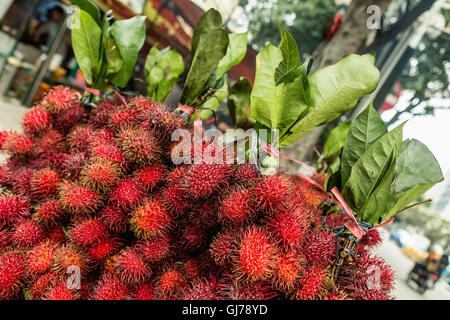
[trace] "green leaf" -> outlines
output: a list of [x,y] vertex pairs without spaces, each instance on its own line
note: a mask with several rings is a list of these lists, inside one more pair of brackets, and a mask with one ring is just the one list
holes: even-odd
[[251,95],[251,110],[250,117],[264,125],[272,129],[280,129],[280,137],[286,132],[307,109],[307,105],[305,104],[302,89],[302,81],[299,76],[294,82],[288,84],[284,83],[277,86],[275,84],[275,70],[282,60],[282,54],[280,49],[270,44],[259,52],[257,56],[255,80]]
[[[224,100],[228,93],[228,78],[226,74],[225,74],[223,78],[224,80],[221,87],[212,95],[206,99],[207,100],[200,105],[198,113],[201,119],[204,120],[208,119],[212,114],[212,111],[216,111],[219,107],[223,100]],[[192,115],[193,119],[194,119],[195,115]]]
[[100,27],[88,13],[77,8],[73,11],[80,17],[79,22],[79,28],[72,29],[72,43],[75,56],[86,81],[87,85],[91,85],[96,81],[100,71],[102,58],[101,53],[101,43],[102,31]]
[[391,165],[395,165],[395,160],[401,148],[403,124],[384,135],[374,142],[354,165],[351,171],[350,177],[344,185],[342,193],[348,204],[358,212],[363,206],[380,183]]
[[311,106],[308,110],[306,116],[299,119],[290,130],[290,134],[285,135],[281,141],[280,147],[285,147],[293,143],[317,126],[331,121],[337,117],[342,113],[352,109],[357,103],[359,98],[374,91],[378,84],[380,75],[379,71],[374,65],[374,54],[369,54],[361,55],[351,54],[343,58],[336,64],[317,71],[309,77],[309,83],[311,87]]
[[323,153],[324,157],[328,157],[334,154],[339,151],[343,148],[347,138],[347,136],[351,126],[351,123],[343,123],[339,125],[332,130],[330,132],[328,136],[327,140],[325,144]]
[[387,133],[387,129],[378,112],[374,109],[371,103],[367,108],[356,117],[352,124],[345,144],[342,153],[341,176],[341,180],[344,186],[348,179],[353,166],[369,148],[371,144],[383,135]]
[[222,20],[218,10],[210,9],[201,17],[194,31],[192,42],[191,62],[180,101],[183,104],[189,105],[193,106],[202,92],[206,90],[210,84],[211,77],[219,62],[225,55],[229,41],[227,31],[222,28]]
[[228,35],[229,41],[226,53],[224,57],[220,61],[217,67],[217,73],[216,78],[219,79],[232,67],[240,63],[244,57],[246,53],[247,49],[247,40],[248,32],[243,33],[232,33]]
[[251,85],[247,79],[243,77],[240,77],[231,88],[227,99],[229,111],[235,128],[241,128],[246,129],[252,127],[255,122],[253,119],[249,118],[250,114],[250,96],[252,88]]
[[275,80],[276,86],[283,82],[288,83],[292,82],[296,78],[301,74],[301,69],[300,71],[301,63],[297,45],[295,40],[285,27],[279,25],[279,28],[281,36],[281,41],[279,45],[279,48],[281,51],[283,59],[280,63],[276,69],[275,74]]
[[114,39],[108,30],[104,42],[105,52],[107,65],[107,69],[106,74],[109,75],[114,74],[118,72],[122,69],[124,63],[119,51],[118,47]]
[[430,150],[421,142],[415,139],[405,140],[402,145],[396,168],[396,178],[392,191],[396,193],[405,191],[410,189],[416,185],[421,184],[425,184],[436,183],[443,180],[444,178],[439,164]]
[[168,48],[159,51],[154,45],[151,49],[147,57],[145,65],[145,72],[148,94],[150,96],[156,100],[161,102],[165,100],[177,81],[179,76],[184,70],[184,64],[183,59],[180,54],[175,51]]
[[119,87],[125,87],[131,78],[135,65],[137,61],[139,52],[145,41],[146,30],[145,23],[146,16],[136,16],[129,19],[114,22],[111,27],[111,34],[115,41],[120,53],[120,55],[123,59],[123,65],[120,71],[111,78],[112,83]]
[[100,18],[101,16],[99,8],[91,1],[89,0],[70,0],[70,1],[73,5],[86,12],[90,15],[99,26],[101,26],[101,20]]

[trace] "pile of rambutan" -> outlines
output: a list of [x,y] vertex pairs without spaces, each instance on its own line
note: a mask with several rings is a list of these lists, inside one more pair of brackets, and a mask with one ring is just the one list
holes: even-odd
[[[321,205],[329,197],[307,181],[281,173],[262,175],[253,164],[190,164],[174,165],[171,158],[174,146],[170,134],[176,129],[189,127],[182,115],[144,97],[126,97],[126,104],[120,99],[102,99],[94,107],[81,104],[79,93],[69,88],[55,87],[35,106],[26,112],[23,121],[23,133],[4,131],[0,133],[0,147],[9,157],[0,167],[0,299],[95,300],[144,299],[379,299],[391,299],[394,276],[390,267],[379,258],[371,255],[369,248],[381,242],[377,230],[371,230],[360,243],[352,258],[342,265],[337,279],[332,279],[330,271],[335,262],[338,249],[333,228],[342,225],[342,217],[326,215]],[[371,276],[375,268],[379,272],[380,283],[372,283]]]

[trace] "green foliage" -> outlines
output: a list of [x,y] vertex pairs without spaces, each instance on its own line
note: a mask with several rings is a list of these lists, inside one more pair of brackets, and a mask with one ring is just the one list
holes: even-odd
[[228,104],[229,112],[235,128],[241,128],[245,129],[249,128],[253,126],[255,122],[254,120],[250,118],[250,96],[252,88],[250,83],[246,78],[240,77],[236,83],[231,87],[228,99]]
[[130,79],[140,51],[145,41],[145,17],[141,16],[136,16],[132,18],[114,22],[111,26],[109,12],[100,21],[100,12],[96,6],[88,0],[78,0],[71,2],[79,7],[75,9],[75,14],[79,19],[79,27],[75,26],[72,30],[72,40],[75,56],[82,72],[88,85],[96,89],[104,90],[109,81],[119,87],[125,87]]
[[145,73],[148,95],[157,101],[163,102],[167,97],[173,88],[173,87],[178,80],[180,75],[184,70],[184,64],[182,56],[177,52],[168,48],[159,51],[154,45],[151,49],[147,57],[145,65]]

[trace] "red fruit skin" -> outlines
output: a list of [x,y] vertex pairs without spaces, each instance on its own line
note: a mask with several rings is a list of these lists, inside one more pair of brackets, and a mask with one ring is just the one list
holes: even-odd
[[127,231],[128,215],[121,209],[113,205],[107,205],[100,213],[100,220],[108,230],[114,233],[123,233]]
[[90,114],[89,123],[97,128],[102,128],[106,126],[109,122],[112,115],[118,108],[121,104],[121,101],[118,99],[103,99],[97,103],[97,108],[93,109]]
[[327,278],[326,269],[322,267],[316,266],[312,266],[305,272],[300,281],[297,289],[295,293],[296,299],[301,300],[312,300],[316,298],[320,293],[323,288],[323,285]]
[[55,287],[58,282],[61,282],[58,274],[52,272],[48,272],[40,276],[35,280],[31,284],[28,288],[28,293],[30,296],[29,298],[33,300],[40,300],[44,298],[46,294],[51,288]]
[[269,283],[265,281],[247,282],[240,281],[231,275],[225,275],[223,282],[219,284],[219,294],[220,299],[227,300],[269,300],[274,298],[278,295]]
[[254,206],[252,200],[252,196],[249,190],[245,189],[238,188],[233,191],[223,200],[221,205],[219,209],[219,220],[225,223],[238,224],[242,224],[246,221],[250,220],[255,217]]
[[161,237],[139,241],[136,245],[136,250],[142,257],[146,262],[151,263],[155,263],[162,260],[167,257],[170,251],[170,246],[171,246],[169,237],[165,236]]
[[184,187],[180,184],[174,184],[168,186],[162,193],[162,197],[164,202],[166,206],[170,211],[172,213],[178,216],[185,212],[191,205],[188,196],[185,192]]
[[283,211],[279,211],[272,216],[267,219],[267,226],[271,233],[275,235],[275,237],[281,241],[284,247],[292,247],[299,246],[304,239],[308,231],[309,224],[305,217],[298,215],[291,211],[285,210],[287,211],[281,210]]
[[69,234],[71,239],[75,244],[85,248],[97,245],[103,238],[107,236],[107,229],[100,220],[96,219],[88,219],[83,221],[78,222],[69,230]]
[[21,134],[17,133],[12,133],[6,139],[2,146],[2,150],[4,151],[12,157],[23,160],[24,159],[29,159],[32,155],[34,150],[33,149],[34,142],[32,138],[26,135]]
[[90,271],[91,263],[85,251],[71,243],[67,243],[59,247],[55,254],[53,265],[53,270],[57,272],[62,275],[65,275],[69,268],[74,266],[79,267],[81,274],[84,275]]
[[140,186],[130,179],[125,178],[114,188],[110,194],[109,201],[113,204],[120,208],[125,209],[129,209],[139,204],[143,197],[144,192]]
[[83,167],[89,160],[89,157],[84,153],[71,153],[73,154],[68,154],[63,161],[62,166],[62,172],[70,179],[74,179],[72,180],[78,179],[78,178]]
[[303,253],[309,263],[314,265],[321,266],[327,266],[331,264],[335,257],[336,246],[335,245],[335,237],[333,233],[329,233],[325,230],[314,233],[312,233],[305,238],[305,242],[303,245]]
[[104,261],[106,258],[116,253],[121,246],[121,245],[120,241],[116,238],[112,237],[107,237],[109,238],[102,239],[99,243],[94,246],[93,246],[88,249],[88,253],[89,257],[98,262]]
[[272,280],[274,286],[281,290],[281,291],[286,292],[294,288],[296,282],[300,276],[300,274],[303,270],[302,265],[305,262],[303,257],[292,251],[280,253],[277,259],[276,265],[274,269],[274,276]]
[[51,113],[58,113],[71,107],[71,103],[77,100],[82,96],[78,92],[74,90],[67,87],[59,86],[49,90],[45,97],[43,99],[41,103],[46,110]]
[[48,235],[49,240],[53,241],[57,243],[61,243],[62,244],[67,242],[68,240],[68,239],[61,226],[57,226],[49,230]]
[[89,164],[84,166],[81,172],[81,183],[85,186],[89,188],[98,192],[107,192],[115,185],[120,181],[121,171],[120,167],[116,164],[104,159],[95,159]]
[[35,146],[37,154],[42,155],[46,154],[51,153],[66,151],[65,139],[62,134],[55,130],[51,129],[42,133],[39,137],[35,139]]
[[23,196],[29,198],[30,198],[32,194],[31,185],[32,178],[35,172],[36,171],[26,167],[24,167],[14,171],[9,171],[8,176],[8,181],[12,186],[13,191],[15,195]]
[[12,243],[16,246],[24,248],[29,248],[34,246],[44,240],[45,236],[45,230],[36,222],[32,220],[22,220],[15,225],[13,230],[11,236]]
[[119,131],[117,140],[120,147],[128,160],[135,163],[142,165],[146,165],[150,164],[159,160],[161,151],[159,145],[154,137],[147,132],[139,129],[125,128]]
[[369,229],[367,233],[359,240],[357,248],[357,252],[361,255],[362,255],[363,251],[369,249],[369,250],[381,244],[383,240],[378,230],[376,229]]
[[1,130],[0,133],[0,149],[2,149],[2,147],[5,142],[8,138],[10,136],[14,134],[14,132],[10,130]]
[[75,126],[67,137],[67,141],[72,151],[79,152],[87,152],[89,147],[89,143],[94,135],[94,132],[92,128],[85,126]]
[[152,271],[149,265],[145,262],[140,254],[135,250],[127,249],[122,251],[119,255],[115,260],[115,267],[116,273],[124,283],[129,284],[138,284],[143,283],[151,277]]
[[195,199],[207,197],[222,186],[227,186],[231,171],[231,166],[226,164],[199,164],[197,165],[191,165],[186,172],[183,182],[183,187],[186,193],[190,194],[190,197]]
[[253,192],[257,202],[260,208],[266,210],[272,210],[276,208],[286,202],[290,197],[290,192],[292,184],[288,177],[284,175],[270,175],[265,177],[254,186]]
[[221,265],[219,266],[224,266],[230,263],[232,259],[234,253],[236,252],[238,245],[237,239],[238,235],[236,231],[232,230],[228,230],[217,234],[214,238],[210,246],[209,250],[216,264]]
[[61,282],[47,292],[43,300],[55,300],[59,301],[66,300],[78,300],[80,295],[78,290],[74,289],[69,289],[67,285],[66,281],[61,281]]
[[254,164],[244,164],[236,167],[233,173],[232,180],[233,183],[244,186],[251,186],[257,182],[261,176],[259,172]]
[[56,226],[61,220],[64,214],[64,211],[60,202],[56,200],[48,200],[37,207],[32,217],[34,221],[35,221],[46,227],[52,226]]
[[161,274],[157,282],[156,289],[159,295],[164,297],[168,297],[172,296],[181,291],[186,287],[187,281],[184,275],[179,271],[175,269],[169,269]]
[[251,281],[264,280],[268,278],[272,275],[274,265],[277,252],[276,246],[267,231],[259,227],[253,226],[249,226],[243,233],[240,240],[238,252],[235,258],[235,274],[239,274],[239,278],[251,280]]
[[89,213],[94,212],[100,204],[101,199],[99,194],[83,186],[79,185],[73,183],[63,182],[59,194],[59,200],[62,204],[64,209],[69,212],[74,214],[81,215],[85,215]]
[[50,114],[46,111],[42,107],[38,105],[28,110],[25,114],[22,121],[22,125],[26,134],[32,134],[30,135],[37,134],[45,130],[51,126],[50,118]]
[[207,231],[203,225],[198,221],[190,221],[188,222],[181,223],[183,226],[180,231],[180,237],[181,243],[180,247],[183,251],[186,250],[196,250],[202,247],[207,239]]
[[104,275],[98,282],[94,289],[92,296],[92,300],[127,300],[129,294],[129,290],[127,286],[123,283],[122,283],[120,279],[114,276],[108,275]]
[[219,292],[219,286],[216,280],[212,277],[209,279],[200,279],[193,281],[188,289],[183,290],[183,300],[217,300],[218,290]]
[[155,297],[153,285],[150,283],[145,283],[136,287],[134,296],[134,300],[155,300]]
[[112,114],[109,123],[110,128],[115,131],[116,131],[123,127],[127,127],[130,124],[134,124],[138,123],[138,120],[141,119],[141,110],[139,110],[135,108],[130,107],[126,107],[118,110]]
[[165,167],[159,164],[152,164],[154,165],[147,166],[135,171],[134,176],[135,181],[141,185],[145,190],[149,191],[154,189],[164,180],[167,170]]
[[87,115],[86,111],[82,103],[76,102],[71,102],[69,108],[60,112],[55,118],[54,123],[55,128],[64,133],[67,133],[74,125],[83,123]]
[[50,271],[55,254],[58,247],[56,243],[49,241],[44,241],[30,250],[27,254],[28,258],[28,272],[33,275],[41,274]]
[[44,169],[34,173],[31,180],[31,192],[34,199],[39,200],[46,198],[51,197],[57,194],[58,186],[61,180],[60,176],[56,171],[49,169]]
[[14,298],[18,292],[20,288],[21,282],[27,274],[26,267],[26,260],[25,256],[18,253],[12,252],[7,252],[0,255],[0,300],[10,299]]
[[91,157],[96,158],[100,158],[108,160],[120,166],[124,170],[126,170],[128,166],[128,161],[125,157],[124,153],[119,149],[119,147],[112,143],[93,143],[91,151]]
[[130,219],[131,228],[134,232],[138,238],[149,238],[157,236],[164,234],[166,230],[170,228],[171,218],[168,211],[165,206],[161,201],[148,199],[143,202],[144,203],[133,211],[131,221]]
[[6,249],[10,246],[10,237],[11,237],[9,232],[7,229],[3,230],[0,229],[0,252],[5,250]]

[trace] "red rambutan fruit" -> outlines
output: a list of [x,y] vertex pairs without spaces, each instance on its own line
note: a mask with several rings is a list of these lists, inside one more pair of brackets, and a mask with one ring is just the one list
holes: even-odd
[[6,229],[2,230],[0,230],[0,252],[5,250],[6,249],[10,246],[10,234],[8,230]]
[[132,180],[128,178],[124,178],[112,191],[110,194],[109,199],[111,202],[120,208],[127,209],[131,208],[135,206],[140,203],[143,197],[144,192],[140,186]]
[[144,261],[150,263],[154,263],[160,261],[168,256],[170,249],[170,240],[168,236],[163,236],[161,237],[153,238],[140,241],[137,243],[136,248],[137,252],[143,257]]
[[134,124],[138,123],[138,122],[141,117],[141,110],[139,110],[135,108],[129,107],[119,109],[112,114],[109,122],[110,126],[113,130],[119,130],[120,128],[129,126],[130,124]]
[[69,268],[78,267],[82,275],[86,274],[90,269],[90,261],[88,257],[85,252],[81,249],[70,243],[68,243],[58,248],[55,254],[53,265],[54,270],[61,274],[66,274]]
[[10,130],[1,130],[0,133],[0,149],[1,149],[3,145],[8,138],[9,137],[14,134],[16,133]]
[[310,233],[305,239],[302,250],[305,257],[308,262],[315,265],[322,266],[327,266],[332,263],[335,256],[336,247],[335,242],[335,237],[333,233],[330,233],[325,230],[313,233]]
[[327,269],[319,266],[311,266],[302,276],[299,282],[298,288],[295,291],[295,298],[299,300],[312,300],[316,298],[320,293],[323,289],[323,286],[327,278]]
[[33,153],[33,148],[34,142],[32,138],[26,135],[18,133],[11,133],[7,138],[3,144],[2,149],[8,154],[13,157],[22,158],[29,158]]
[[217,295],[219,288],[218,284],[212,276],[210,279],[200,279],[192,282],[188,289],[183,290],[183,300],[217,300]]
[[302,266],[301,264],[302,260],[300,256],[296,253],[292,251],[287,252],[283,252],[278,256],[274,270],[274,276],[272,281],[276,287],[283,291],[286,291],[294,288],[296,282],[299,277],[302,270]]
[[232,178],[232,182],[237,184],[240,185],[246,186],[250,186],[257,182],[261,175],[260,174],[256,167],[256,165],[247,163],[249,164],[243,164],[236,167],[233,173]]
[[92,146],[91,153],[91,157],[96,158],[102,158],[110,161],[118,165],[123,169],[126,169],[128,165],[128,162],[124,154],[115,144],[111,143],[100,143]]
[[74,125],[78,123],[82,123],[84,119],[87,115],[85,108],[83,104],[79,102],[71,102],[66,110],[61,111],[54,119],[54,124],[57,129],[65,133],[71,129]]
[[189,222],[182,223],[182,227],[180,231],[180,239],[182,244],[183,250],[189,249],[194,250],[198,249],[204,244],[207,239],[206,231],[203,225],[198,221],[191,221]]
[[343,291],[338,289],[334,289],[330,292],[328,292],[325,296],[324,294],[323,300],[346,300],[348,299],[347,294]]
[[31,184],[32,178],[35,172],[34,170],[26,167],[22,167],[17,170],[9,172],[8,180],[12,187],[14,194],[27,197],[31,197]]
[[134,300],[155,300],[154,289],[153,285],[150,283],[143,283],[145,284],[138,285],[135,290],[134,297],[133,295]]
[[185,127],[185,120],[178,114],[172,112],[167,109],[164,105],[158,104],[144,111],[142,115],[143,119],[142,126],[144,129],[155,133],[160,141],[163,143],[169,141],[172,133],[176,129]]
[[52,272],[48,272],[40,276],[35,280],[31,283],[28,289],[29,298],[33,300],[39,300],[45,297],[45,294],[59,282],[60,282],[60,279],[58,275]]
[[120,131],[118,134],[118,142],[127,159],[138,164],[142,165],[146,165],[156,161],[160,158],[160,147],[155,138],[147,132],[139,129],[130,128],[120,129]]
[[65,181],[62,185],[60,189],[59,195],[59,199],[62,204],[64,209],[70,213],[79,214],[84,214],[94,212],[100,204],[101,200],[99,194],[83,186],[72,183]]
[[255,213],[253,209],[252,197],[250,192],[248,189],[236,188],[223,200],[219,210],[219,219],[223,222],[227,222],[237,224],[241,224],[252,219],[254,217]]
[[146,190],[152,190],[161,183],[164,179],[167,169],[163,165],[159,164],[155,164],[148,166],[144,167],[134,172],[134,177],[137,182]]
[[269,283],[264,281],[248,282],[243,282],[230,275],[225,275],[223,282],[219,284],[219,298],[226,300],[269,300],[274,298],[278,295]]
[[30,209],[28,201],[24,198],[19,196],[13,195],[0,195],[0,225],[5,224],[10,224],[15,222],[21,218],[26,217],[30,215]]
[[270,232],[278,239],[282,242],[284,246],[289,247],[296,246],[300,245],[305,237],[309,227],[309,224],[306,218],[287,210],[281,210],[272,215],[274,216],[267,219],[267,226]]
[[63,162],[62,167],[62,172],[70,179],[77,180],[83,167],[89,160],[89,157],[84,153],[73,153],[66,155],[66,156]]
[[67,284],[66,281],[60,281],[59,283],[48,291],[43,299],[44,300],[54,300],[58,301],[67,300],[78,300],[80,296],[79,290],[75,289],[69,289]]
[[182,179],[185,175],[186,174],[187,166],[177,166],[167,174],[166,181],[170,184],[179,184]]
[[21,282],[25,277],[27,273],[26,269],[26,261],[25,256],[18,253],[12,252],[7,252],[0,255],[0,298],[1,300],[14,298],[20,288]]
[[227,185],[231,170],[231,166],[227,164],[199,164],[190,166],[187,171],[183,180],[183,185],[185,192],[189,193],[191,198],[202,198],[210,196],[215,191],[221,187]]
[[75,101],[81,98],[81,95],[76,91],[72,89],[67,87],[58,86],[50,89],[41,102],[43,107],[45,107],[48,112],[53,113],[58,113],[69,108],[71,106],[71,102]]
[[89,119],[90,124],[98,128],[102,128],[106,126],[109,122],[112,115],[118,108],[121,104],[121,101],[118,99],[103,99],[98,102],[96,108],[91,111]]
[[58,246],[56,243],[49,241],[45,241],[32,248],[28,253],[28,271],[32,274],[40,274],[49,271],[52,266],[53,259],[58,248]]
[[181,269],[188,279],[195,279],[200,277],[203,269],[204,265],[199,259],[191,258],[183,262]]
[[110,188],[117,184],[120,180],[121,170],[119,166],[105,159],[98,158],[93,160],[88,164],[84,166],[81,172],[81,183],[85,186],[89,188],[98,192],[108,192]]
[[128,214],[121,209],[117,207],[112,205],[107,205],[100,213],[99,219],[108,230],[114,233],[123,233],[127,230],[128,218]]
[[60,183],[61,179],[58,173],[51,169],[44,169],[34,173],[30,182],[31,186],[31,191],[33,198],[38,199],[42,199],[56,195],[58,188],[58,184]]
[[66,149],[64,138],[58,131],[50,129],[44,132],[40,137],[35,140],[36,146],[36,152],[39,154],[45,154],[57,152],[65,151]]
[[254,186],[253,191],[254,196],[257,203],[260,208],[265,209],[273,209],[290,199],[291,182],[287,176],[279,174],[281,175],[270,175],[266,176]]
[[121,244],[117,238],[112,237],[108,237],[99,241],[96,245],[91,247],[88,249],[88,253],[89,257],[98,262],[103,261],[109,256],[116,253],[119,248],[120,248]]
[[104,275],[97,283],[93,291],[92,296],[92,300],[127,300],[129,295],[129,289],[118,277],[110,275]]
[[133,211],[131,220],[130,221],[131,227],[134,232],[138,238],[148,238],[163,234],[170,226],[171,218],[165,206],[162,202],[157,200],[146,199],[143,204],[138,207]]
[[34,246],[41,242],[45,237],[45,231],[41,225],[36,222],[32,220],[23,220],[16,223],[12,232],[11,237],[12,243],[17,246],[26,248]]
[[267,231],[259,227],[251,226],[245,230],[241,236],[237,254],[235,258],[235,272],[241,278],[253,281],[260,280],[264,280],[272,275],[274,264],[276,261],[277,248]]
[[78,152],[87,152],[88,150],[91,139],[94,135],[94,133],[93,129],[87,126],[77,126],[72,129],[70,133],[67,137],[67,141],[71,149],[72,150]]
[[56,200],[50,200],[41,204],[37,207],[35,212],[32,217],[34,221],[36,221],[41,224],[45,226],[54,226],[58,224],[64,215],[64,211],[60,202]]
[[189,198],[181,184],[174,184],[168,186],[162,193],[162,197],[165,204],[168,209],[174,214],[179,215],[183,213],[187,209],[192,205],[189,201]]
[[237,248],[237,235],[236,231],[232,230],[226,230],[228,231],[223,231],[217,234],[214,238],[210,246],[210,253],[216,264],[224,266],[230,262]]
[[77,245],[84,247],[88,247],[93,246],[99,243],[107,234],[107,229],[100,220],[96,219],[88,219],[86,220],[77,222],[69,231],[70,239]]
[[25,133],[30,134],[36,134],[45,130],[49,128],[51,124],[50,114],[46,111],[40,106],[35,106],[27,111],[24,115],[22,122],[22,124]]
[[159,278],[156,285],[156,289],[159,294],[166,296],[170,296],[182,291],[187,285],[187,281],[185,277],[181,271],[174,269],[169,269],[162,273]]
[[150,266],[144,261],[142,256],[135,250],[131,249],[124,249],[115,259],[114,264],[116,273],[124,283],[131,284],[137,284],[142,283],[149,279],[152,273]]
[[369,229],[367,233],[360,239],[358,243],[357,250],[360,254],[363,250],[367,248],[369,249],[377,246],[381,244],[382,243],[382,239],[378,230],[376,229]]
[[69,240],[68,239],[64,231],[60,225],[58,225],[48,231],[48,236],[49,240],[50,240],[57,243],[65,243]]

